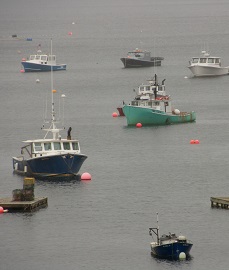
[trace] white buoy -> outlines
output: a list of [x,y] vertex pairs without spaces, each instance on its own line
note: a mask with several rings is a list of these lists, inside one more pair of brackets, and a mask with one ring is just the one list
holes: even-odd
[[183,252],[182,251],[179,255],[179,259],[181,260],[185,260],[186,258],[186,254]]
[[180,110],[176,109],[175,108],[174,112],[177,116],[178,115],[180,114]]
[[183,78],[187,79],[189,77],[186,76]]
[[39,83],[41,81],[38,79],[36,79],[36,83]]

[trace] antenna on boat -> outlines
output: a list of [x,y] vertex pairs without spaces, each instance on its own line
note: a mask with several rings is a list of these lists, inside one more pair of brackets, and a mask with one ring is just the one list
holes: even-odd
[[159,244],[159,216],[157,211],[156,215],[157,213],[157,241]]
[[57,91],[53,89],[53,58],[54,60],[52,53],[52,37],[51,40],[51,54],[49,55],[50,59],[51,71],[51,120],[50,127],[46,129],[42,129],[46,131],[47,131],[45,136],[44,139],[45,139],[49,132],[51,132],[54,140],[57,139],[59,139],[59,131],[61,130],[63,130],[56,127],[57,120],[56,119],[56,114],[54,108],[54,96],[53,94]]

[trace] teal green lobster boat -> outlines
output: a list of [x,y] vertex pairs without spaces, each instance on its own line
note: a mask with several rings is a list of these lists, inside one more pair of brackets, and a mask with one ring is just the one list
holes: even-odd
[[[157,81],[157,77],[155,74],[155,78],[153,86],[154,89],[151,89],[151,93],[147,95],[148,96],[143,98],[141,97],[135,98],[129,105],[125,104],[123,106],[123,112],[127,120],[127,124],[131,126],[140,123],[143,125],[164,125],[184,123],[190,122],[194,122],[196,119],[196,114],[194,111],[188,112],[182,112],[177,109],[173,109],[171,100],[170,96],[166,95],[165,92],[164,80],[160,86]],[[163,89],[164,91],[163,95],[159,95],[156,93],[160,93],[160,89]]]

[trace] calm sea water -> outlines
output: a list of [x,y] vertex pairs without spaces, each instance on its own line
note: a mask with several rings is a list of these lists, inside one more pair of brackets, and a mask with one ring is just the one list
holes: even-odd
[[[1,176],[0,197],[10,197],[13,189],[22,188],[23,178],[12,173],[12,156],[20,154],[21,141],[42,136],[41,127],[43,123],[44,104],[50,89],[50,73],[21,74],[20,60],[35,52],[40,43],[44,52],[49,52],[51,36],[53,40],[53,49],[59,63],[67,63],[67,72],[54,72],[54,86],[58,93],[65,94],[65,126],[73,128],[72,135],[80,140],[82,150],[88,157],[81,169],[81,173],[88,171],[92,176],[92,181],[45,182],[36,180],[35,195],[48,197],[48,207],[33,213],[11,213],[0,215],[0,270],[77,269],[93,270],[140,269],[188,269],[192,270],[227,269],[229,262],[228,253],[229,239],[228,228],[229,220],[228,211],[210,208],[210,196],[229,196],[228,142],[229,132],[228,104],[229,96],[228,85],[229,77],[209,78],[192,78],[187,66],[191,57],[198,56],[201,50],[209,49],[212,54],[222,57],[223,65],[229,65],[229,2],[225,0],[96,0],[37,1],[31,0],[5,0],[0,3],[0,87],[1,91],[0,108],[1,121],[0,138],[0,166]],[[156,73],[161,80],[166,78],[167,93],[171,95],[176,108],[187,111],[194,110],[197,114],[197,123],[160,127],[128,128],[124,117],[112,118],[112,114],[123,100],[130,101],[134,96],[133,89]],[[173,232],[185,234],[194,244],[191,252],[193,259],[186,262],[172,262],[157,260],[150,256],[148,228],[156,225],[156,212],[159,212],[161,233]],[[154,54],[165,58],[160,68],[124,69],[120,60],[128,51],[137,48],[148,49]],[[11,40],[13,34],[33,40]],[[189,145],[190,139],[199,139],[200,145]]]

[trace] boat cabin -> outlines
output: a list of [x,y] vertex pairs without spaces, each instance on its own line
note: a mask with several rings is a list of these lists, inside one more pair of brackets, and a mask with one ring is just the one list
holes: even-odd
[[31,158],[43,156],[46,156],[64,153],[66,154],[66,152],[70,154],[72,153],[76,154],[80,154],[80,148],[78,140],[38,140],[32,141],[28,140],[23,142],[28,144],[22,147],[21,150],[21,154],[24,154],[24,150],[27,150],[26,151],[30,157]]
[[56,64],[56,55],[47,55],[38,54],[34,55],[30,55],[28,62],[36,63],[41,64]]
[[205,51],[202,51],[203,56],[199,57],[193,57],[190,63],[190,65],[210,65],[210,66],[212,65],[221,66],[221,58],[219,57],[214,57],[210,56],[210,54]]
[[127,57],[129,58],[133,58],[141,60],[143,59],[146,60],[151,60],[151,53],[147,51],[144,51],[137,49],[134,51],[128,52]]
[[154,80],[149,80],[149,83],[147,84],[143,84],[138,87],[138,95],[154,94],[155,89],[157,90],[157,94],[160,95],[165,95],[165,86],[164,84],[160,85],[157,85]]
[[167,113],[172,113],[172,111],[171,102],[169,101],[167,96],[163,97],[160,97],[156,99],[150,99],[146,100],[142,99],[137,100],[133,100],[130,105],[133,106],[148,108],[152,108],[152,111],[160,113],[164,112]]

